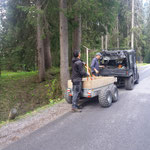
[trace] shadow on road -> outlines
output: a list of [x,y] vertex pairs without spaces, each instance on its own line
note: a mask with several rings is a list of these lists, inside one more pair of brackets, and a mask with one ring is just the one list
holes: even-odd
[[96,97],[92,98],[80,99],[79,104],[80,106],[84,107],[91,106],[91,105],[95,106],[99,104],[98,97]]

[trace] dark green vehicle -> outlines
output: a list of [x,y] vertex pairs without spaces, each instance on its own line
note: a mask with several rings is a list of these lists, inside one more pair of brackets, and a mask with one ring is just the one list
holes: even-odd
[[104,51],[102,52],[103,58],[102,64],[106,67],[104,68],[100,68],[100,75],[105,76],[112,76],[117,77],[117,82],[116,84],[118,87],[125,86],[126,90],[131,90],[134,88],[134,84],[138,84],[139,82],[139,75],[136,62],[136,54],[135,50],[111,50],[107,51]]

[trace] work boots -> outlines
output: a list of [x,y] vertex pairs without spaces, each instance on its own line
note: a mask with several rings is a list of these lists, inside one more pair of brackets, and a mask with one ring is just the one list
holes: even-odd
[[72,112],[82,112],[82,110],[77,108],[72,108]]

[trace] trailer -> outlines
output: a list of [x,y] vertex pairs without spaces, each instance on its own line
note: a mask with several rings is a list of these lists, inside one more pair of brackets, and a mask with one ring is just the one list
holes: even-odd
[[[98,76],[100,77],[83,78],[82,81],[82,91],[80,95],[80,98],[84,99],[85,98],[98,98],[100,105],[100,106],[105,107],[109,107],[113,104],[111,103],[114,102],[118,101],[118,90],[115,84],[117,82],[117,78],[113,77],[108,77]],[[73,86],[71,80],[68,80],[68,85],[67,92],[65,97],[66,101],[70,104],[72,103],[73,91]]]

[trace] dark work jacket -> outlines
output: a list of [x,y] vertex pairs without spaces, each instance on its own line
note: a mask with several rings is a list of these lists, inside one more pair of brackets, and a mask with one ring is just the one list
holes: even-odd
[[73,58],[72,61],[72,77],[71,78],[73,83],[77,83],[82,81],[82,78],[87,76],[89,75],[85,72],[82,61],[78,58]]

